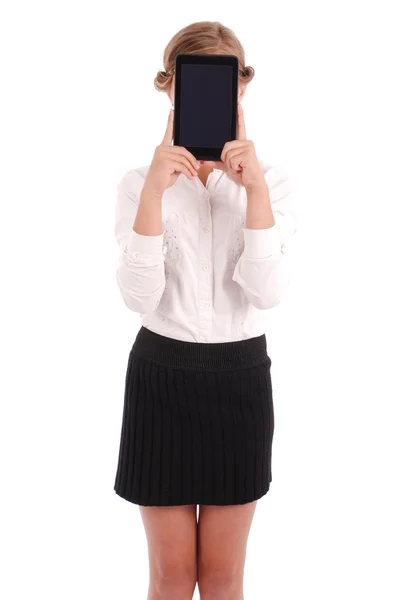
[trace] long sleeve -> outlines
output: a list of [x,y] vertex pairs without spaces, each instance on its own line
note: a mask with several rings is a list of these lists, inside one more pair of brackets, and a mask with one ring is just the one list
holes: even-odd
[[151,313],[157,306],[163,293],[165,285],[165,270],[164,266],[165,254],[163,247],[163,234],[153,236],[141,235],[132,230],[135,221],[143,178],[134,168],[125,174],[117,186],[117,198],[115,214],[115,237],[120,248],[120,252],[116,276],[119,289],[126,304],[130,310],[143,314]]
[[297,223],[294,204],[293,189],[290,179],[284,172],[276,167],[271,167],[264,175],[269,188],[270,200],[275,221],[275,225],[269,228],[261,229],[251,229],[243,228],[244,236],[244,249],[236,264],[232,277],[242,288],[247,298],[256,308],[263,309],[273,308],[283,299],[290,282],[290,268],[287,247],[297,229]]

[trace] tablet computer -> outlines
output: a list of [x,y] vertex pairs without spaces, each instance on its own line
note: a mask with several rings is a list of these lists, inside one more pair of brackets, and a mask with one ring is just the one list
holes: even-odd
[[234,55],[208,54],[181,54],[176,55],[175,74],[174,107],[174,145],[185,146],[198,160],[220,160],[222,150],[226,142],[236,139],[238,91],[238,58]]

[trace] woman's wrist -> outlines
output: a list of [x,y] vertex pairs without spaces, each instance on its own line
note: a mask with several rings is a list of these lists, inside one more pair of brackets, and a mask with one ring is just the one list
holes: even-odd
[[133,228],[135,232],[141,235],[150,235],[154,236],[163,233],[162,220],[162,213],[161,202],[162,196],[153,189],[144,184],[140,195],[140,199],[135,221]]
[[271,228],[275,223],[274,216],[272,210],[268,185],[265,180],[259,184],[246,189],[247,197],[246,228],[250,229]]
[[160,202],[162,198],[164,191],[157,190],[150,182],[146,183],[146,181],[141,192],[140,199],[141,203],[143,201],[147,202],[151,201]]

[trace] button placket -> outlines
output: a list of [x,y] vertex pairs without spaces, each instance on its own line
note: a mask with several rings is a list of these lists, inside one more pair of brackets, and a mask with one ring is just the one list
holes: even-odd
[[213,309],[212,304],[212,279],[211,275],[212,253],[212,236],[210,235],[211,209],[209,200],[211,194],[206,190],[203,194],[203,200],[200,205],[201,220],[203,224],[202,230],[205,235],[199,236],[199,268],[200,272],[199,281],[199,296],[198,300],[199,304],[199,321],[200,339],[204,340],[208,339],[213,325],[212,322]]

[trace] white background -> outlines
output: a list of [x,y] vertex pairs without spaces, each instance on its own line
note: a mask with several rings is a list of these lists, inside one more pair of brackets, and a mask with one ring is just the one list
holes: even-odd
[[265,161],[285,166],[296,185],[299,219],[292,289],[289,298],[276,309],[269,337],[276,416],[271,489],[259,502],[249,538],[245,577],[245,600],[352,600],[356,598],[397,600],[401,597],[400,566],[400,305],[400,154],[399,25],[396,2],[319,1],[175,2],[92,1],[86,0],[19,2],[3,2],[0,16],[1,72],[1,341],[3,358],[1,380],[1,495],[2,597],[8,599],[146,599],[148,581],[146,540],[138,508],[118,497],[113,490],[121,423],[126,359],[140,324],[138,315],[127,310],[114,280],[119,250],[113,236],[116,185],[127,168],[148,164],[165,130],[170,101],[152,87],[166,43],[179,28],[198,20],[219,20],[233,29],[245,46],[247,63],[257,71],[243,102],[248,135]]

